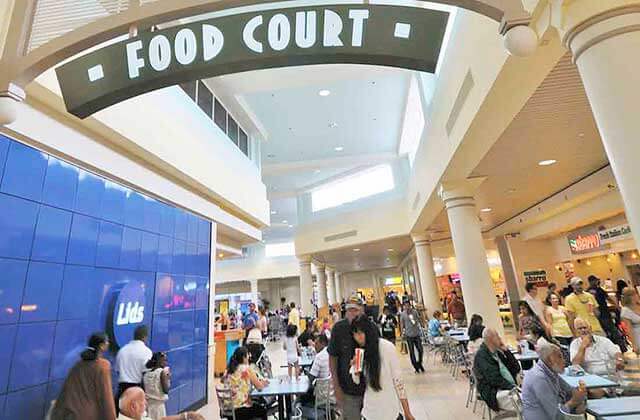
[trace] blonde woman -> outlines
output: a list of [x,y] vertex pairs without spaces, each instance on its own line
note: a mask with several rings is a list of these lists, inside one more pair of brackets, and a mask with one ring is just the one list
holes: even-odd
[[620,314],[621,322],[628,333],[632,346],[633,350],[636,354],[640,354],[640,297],[634,289],[629,287],[626,287],[622,290],[621,299],[622,308]]
[[574,333],[569,322],[569,316],[564,306],[560,306],[561,299],[557,293],[550,293],[547,298],[545,303],[548,305],[545,308],[544,314],[546,322],[550,327],[551,331],[550,335],[556,339],[561,345],[569,346],[574,336]]

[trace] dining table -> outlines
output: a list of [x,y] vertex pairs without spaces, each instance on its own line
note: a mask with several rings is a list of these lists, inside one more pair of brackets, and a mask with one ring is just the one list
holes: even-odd
[[588,400],[586,409],[587,413],[592,415],[598,419],[613,419],[620,420],[620,416],[628,416],[622,418],[626,420],[631,416],[635,416],[636,418],[640,418],[640,396],[632,396],[630,397],[608,398]]
[[277,397],[278,403],[278,415],[280,420],[291,419],[293,408],[292,400],[293,396],[305,394],[310,388],[309,376],[302,375],[297,378],[286,375],[281,375],[269,379],[269,384],[261,390],[255,389],[250,393],[251,397]]

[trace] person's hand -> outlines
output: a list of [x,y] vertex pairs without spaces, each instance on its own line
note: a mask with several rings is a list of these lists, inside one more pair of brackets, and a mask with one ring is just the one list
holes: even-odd
[[572,393],[572,396],[569,402],[569,406],[576,407],[583,403],[586,399],[587,395],[587,391],[586,387],[579,387],[575,389],[574,389]]
[[342,390],[338,387],[334,387],[334,396],[336,400],[336,404],[338,409],[342,412],[344,400],[344,394]]
[[190,420],[205,420],[204,416],[196,412],[190,411],[188,412],[187,413],[187,418]]
[[625,364],[624,359],[621,355],[620,357],[616,357],[616,370],[624,370]]
[[410,411],[409,413],[405,413],[404,416],[404,420],[415,420],[415,418]]
[[585,349],[591,345],[593,341],[593,337],[591,335],[587,335],[582,337],[581,346],[584,350]]

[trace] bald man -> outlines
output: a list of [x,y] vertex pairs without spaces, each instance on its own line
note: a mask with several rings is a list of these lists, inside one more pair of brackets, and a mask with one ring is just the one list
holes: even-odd
[[[122,395],[119,401],[120,414],[116,420],[152,420],[145,416],[146,404],[145,394],[141,387],[133,387],[127,389]],[[180,414],[164,417],[160,420],[204,420],[204,417],[195,412],[184,412]]]
[[574,322],[575,330],[578,336],[572,342],[570,346],[570,355],[572,364],[581,366],[586,372],[598,375],[607,375],[609,372],[608,366],[615,365],[616,370],[620,370],[624,368],[624,360],[620,348],[606,337],[599,336],[595,337],[590,323],[582,318],[576,318]]

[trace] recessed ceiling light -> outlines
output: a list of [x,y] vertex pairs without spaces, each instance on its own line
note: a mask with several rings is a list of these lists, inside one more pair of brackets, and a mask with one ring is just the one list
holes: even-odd
[[219,253],[218,256],[219,258],[223,258],[224,257],[224,253]]
[[337,152],[340,152],[344,150],[344,147],[342,146],[338,146],[333,149]]
[[313,172],[316,174],[320,173],[321,171],[318,169],[317,169]]
[[359,252],[360,250],[360,248],[354,248],[353,251],[355,252]]
[[586,135],[584,133],[580,133],[579,132],[578,137],[582,138]]
[[394,252],[394,249],[392,248],[388,248],[387,251],[390,252]]
[[273,154],[269,154],[268,153],[267,158],[273,158],[276,156]]
[[291,228],[294,226],[291,224],[289,224],[288,227]]
[[329,128],[335,128],[339,125],[335,122],[330,122],[328,125]]
[[288,221],[286,220],[282,220],[283,225],[284,224],[288,224]]
[[514,188],[510,188],[506,191],[508,194],[512,194],[516,192],[516,189]]
[[277,211],[275,210],[271,210],[271,214],[273,215],[277,214]]
[[549,166],[554,164],[557,163],[557,160],[553,159],[548,159],[550,160],[543,160],[539,162],[538,163],[539,166]]
[[488,213],[486,212],[491,212],[492,210],[492,208],[485,208],[481,209],[481,212]]
[[331,91],[326,89],[323,89],[319,91],[318,94],[323,97],[329,96],[331,93]]

